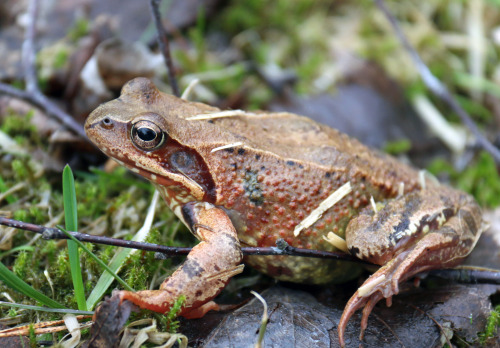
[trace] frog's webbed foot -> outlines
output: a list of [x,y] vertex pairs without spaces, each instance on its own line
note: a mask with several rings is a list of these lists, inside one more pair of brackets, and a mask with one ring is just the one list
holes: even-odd
[[351,298],[347,304],[342,315],[338,328],[339,339],[342,347],[344,343],[343,335],[348,322],[352,315],[359,309],[363,308],[360,330],[360,340],[362,340],[367,324],[368,318],[372,310],[378,301],[385,298],[390,302],[391,296],[399,294],[399,284],[410,278],[418,273],[432,269],[441,268],[442,264],[436,264],[431,260],[438,260],[442,253],[451,252],[453,248],[458,242],[458,237],[449,236],[444,234],[433,233],[427,235],[410,249],[399,254],[373,274],[365,281]]
[[380,269],[368,278],[350,299],[345,307],[338,326],[338,333],[341,346],[344,347],[344,332],[351,317],[359,309],[363,308],[360,330],[360,340],[362,340],[367,326],[369,316],[376,303],[382,299],[386,298],[389,305],[393,295],[399,293],[399,284],[398,280],[394,275],[397,270],[397,266],[394,261]]
[[210,310],[216,310],[220,307],[212,301],[225,286],[232,276],[242,272],[243,268],[242,262],[242,254],[236,232],[227,214],[222,210],[207,203],[195,203],[185,205],[183,212],[186,221],[201,242],[193,248],[182,265],[168,278],[162,284],[159,290],[150,290],[134,292],[126,291],[120,291],[121,300],[128,300],[141,307],[161,313],[168,312],[173,304],[182,295],[186,296],[180,315],[190,318],[197,318],[201,317]]
[[[339,323],[338,330],[340,345],[344,346],[344,332],[351,316],[359,309],[363,308],[360,332],[360,339],[362,339],[369,315],[377,302],[384,298],[390,303],[392,296],[399,293],[399,285],[406,280],[421,272],[439,268],[453,267],[459,263],[472,249],[482,230],[482,217],[478,207],[467,195],[462,195],[456,199],[457,205],[453,211],[438,204],[441,197],[430,196],[429,208],[423,213],[415,213],[409,219],[403,210],[403,219],[394,212],[394,205],[412,206],[402,199],[394,201],[388,204],[379,212],[367,218],[368,213],[352,221],[348,228],[353,228],[361,233],[354,232],[347,240],[348,246],[352,253],[371,262],[383,265],[379,270],[369,277],[351,298],[347,304]],[[423,197],[418,193],[412,198],[422,200],[422,198],[428,199],[429,195]],[[369,243],[361,238],[370,238]],[[406,226],[403,231],[399,226]],[[370,229],[371,233],[367,233],[366,229]],[[373,252],[376,248],[381,252]],[[376,227],[378,233],[374,232]],[[385,226],[381,221],[386,222]]]

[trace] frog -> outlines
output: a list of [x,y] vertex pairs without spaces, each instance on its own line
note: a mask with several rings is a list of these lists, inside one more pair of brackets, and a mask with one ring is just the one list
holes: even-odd
[[360,340],[366,328],[368,318],[376,303],[385,298],[389,306],[393,296],[398,294],[402,283],[425,271],[456,266],[471,252],[485,227],[480,207],[470,195],[440,183],[422,172],[325,125],[320,124],[306,117],[286,112],[224,110],[202,103],[189,101],[162,92],[148,79],[139,77],[132,80],[123,87],[119,97],[100,106],[91,113],[85,123],[86,134],[96,146],[115,161],[148,180],[156,187],[170,208],[199,241],[176,271],[162,283],[158,290],[119,291],[120,301],[128,300],[140,307],[165,314],[182,294],[186,298],[179,315],[188,318],[198,318],[220,307],[213,301],[232,277],[242,272],[245,264],[279,280],[298,283],[323,284],[346,281],[359,276],[363,269],[361,264],[330,259],[309,258],[285,255],[261,256],[242,256],[241,247],[270,247],[283,240],[292,247],[328,251],[340,251],[380,267],[358,289],[347,303],[337,327],[340,346],[345,346],[344,331],[355,311],[362,309]]

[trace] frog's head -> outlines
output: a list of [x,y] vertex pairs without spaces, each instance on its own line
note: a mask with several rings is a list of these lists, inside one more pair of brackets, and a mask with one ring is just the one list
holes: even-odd
[[106,154],[121,164],[151,181],[159,187],[168,188],[168,195],[174,196],[178,202],[189,200],[208,201],[212,203],[215,199],[215,185],[204,160],[199,153],[197,145],[192,139],[204,138],[202,134],[210,133],[200,127],[200,122],[189,122],[186,117],[216,109],[203,104],[190,102],[162,93],[146,78],[137,78],[125,84],[119,98],[104,104],[91,113],[86,122],[85,129],[90,140],[94,143]]

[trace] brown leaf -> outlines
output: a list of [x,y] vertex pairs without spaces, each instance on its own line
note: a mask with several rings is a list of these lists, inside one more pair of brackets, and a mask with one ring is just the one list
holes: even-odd
[[[409,292],[395,297],[393,306],[389,308],[382,303],[377,306],[370,317],[363,342],[363,347],[431,347],[440,346],[443,332],[434,320],[454,334],[474,345],[477,344],[477,332],[483,331],[486,320],[491,310],[489,296],[497,291],[500,287],[491,285],[453,285],[434,289],[415,289]],[[346,286],[338,286],[333,290],[320,290],[321,303],[310,293],[279,286],[276,286],[262,293],[269,307],[269,321],[263,343],[264,347],[338,347],[337,324],[346,301],[342,293]],[[205,347],[236,346],[251,346],[256,342],[263,308],[259,301],[252,300],[248,304],[228,315],[200,346]],[[359,338],[360,313],[358,312],[350,321],[345,335],[347,347],[358,347],[360,343]]]
[[120,304],[120,299],[115,292],[111,297],[107,299],[98,307],[94,316],[94,324],[91,330],[91,339],[84,344],[84,347],[93,348],[109,348],[118,346],[120,333],[124,325],[128,319],[132,310],[135,306],[130,301],[125,301]]

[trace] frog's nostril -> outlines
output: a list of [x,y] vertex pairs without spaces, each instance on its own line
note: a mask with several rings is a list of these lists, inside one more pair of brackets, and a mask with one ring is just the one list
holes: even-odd
[[113,122],[110,117],[107,117],[106,115],[106,117],[102,119],[101,124],[104,128],[108,129],[113,127]]

